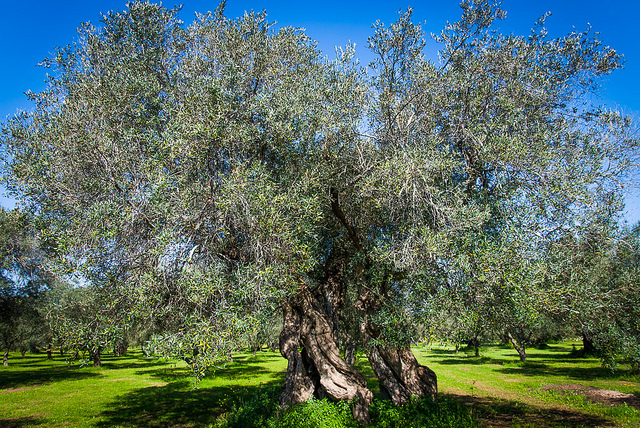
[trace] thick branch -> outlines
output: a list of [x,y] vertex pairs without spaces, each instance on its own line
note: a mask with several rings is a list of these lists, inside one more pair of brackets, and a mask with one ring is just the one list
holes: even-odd
[[348,234],[356,249],[356,250],[361,252],[364,250],[362,244],[355,228],[355,227],[348,222],[346,217],[340,206],[339,195],[337,190],[333,186],[330,190],[332,198],[331,205],[332,210],[333,214],[337,217],[347,230]]

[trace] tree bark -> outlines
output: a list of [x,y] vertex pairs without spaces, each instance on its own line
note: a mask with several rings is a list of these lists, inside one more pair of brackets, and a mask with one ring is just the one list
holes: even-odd
[[590,337],[588,337],[588,333],[582,332],[583,349],[582,351],[583,355],[595,355],[596,351],[594,344]]
[[361,334],[365,351],[371,366],[379,381],[381,395],[382,399],[390,399],[394,404],[399,405],[403,404],[410,400],[412,396],[420,397],[426,395],[433,397],[437,394],[437,375],[426,366],[420,365],[409,347],[382,346],[375,344],[375,339],[380,338],[381,332],[371,320],[371,316],[380,306],[377,298],[373,297],[370,292],[361,290],[359,298],[356,304],[363,312],[364,316],[361,326]]
[[3,366],[6,367],[8,366],[8,363],[9,349],[7,348],[4,353],[3,358]]
[[[335,305],[329,312],[323,297],[325,293],[315,294],[310,291],[306,284],[302,284],[298,294],[289,299],[283,306],[284,316],[284,327],[280,337],[280,348],[282,355],[289,360],[284,390],[280,400],[282,405],[293,404],[307,400],[312,396],[319,398],[327,397],[333,400],[355,401],[352,410],[354,419],[366,423],[370,422],[369,409],[373,396],[363,376],[352,366],[346,363],[340,355],[335,333],[337,318]],[[333,295],[334,303],[338,301]]]
[[370,322],[366,321],[362,323],[361,332],[365,346],[365,352],[372,368],[379,381],[381,397],[385,399],[390,399],[395,405],[400,405],[409,401],[412,396],[420,397],[426,395],[433,397],[437,394],[437,375],[426,366],[420,365],[409,347],[380,346],[372,343],[376,329]]
[[510,332],[507,332],[507,337],[508,335],[509,340],[519,355],[520,361],[522,362],[526,362],[526,353],[524,340],[520,345],[518,342],[512,335]]
[[101,352],[100,348],[92,350],[89,350],[89,357],[92,362],[94,367],[100,367],[102,366],[101,357]]
[[280,335],[279,342],[279,348],[282,356],[288,360],[288,364],[283,391],[280,397],[280,402],[282,407],[300,403],[306,401],[312,397],[316,389],[317,373],[308,358],[303,358],[303,354],[300,350],[301,342],[300,336],[301,316],[292,306],[288,301],[283,304],[283,312],[284,316],[283,329]]

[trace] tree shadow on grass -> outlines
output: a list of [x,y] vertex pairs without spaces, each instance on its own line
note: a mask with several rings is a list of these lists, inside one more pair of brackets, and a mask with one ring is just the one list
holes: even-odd
[[[232,362],[222,367],[210,369],[207,373],[207,377],[216,377],[232,383],[237,383],[241,381],[261,379],[263,382],[278,381],[283,381],[286,368],[284,365],[283,370],[279,371],[273,367],[268,366],[270,360],[275,359],[283,362],[283,358],[279,355],[262,355],[255,357],[243,355],[234,356]],[[138,374],[145,374],[164,382],[176,382],[191,377],[193,373],[189,367],[185,366],[179,366],[175,363],[171,363],[161,368],[154,369],[152,373],[142,370],[135,373]]]
[[[238,366],[226,367],[208,371],[206,376],[220,378],[226,381],[245,381],[260,378],[265,382],[276,381],[282,381],[284,378],[284,372],[278,372],[266,366],[258,365],[252,365],[250,368]],[[135,373],[138,375],[150,375],[151,377],[166,383],[179,382],[194,375],[189,367],[177,367],[173,366],[171,367],[155,369],[152,374],[147,371],[139,371]]]
[[53,383],[68,380],[78,380],[100,376],[100,374],[82,370],[76,367],[71,367],[64,365],[58,365],[49,367],[35,368],[31,368],[27,370],[9,371],[3,371],[0,377],[0,390],[20,388]]
[[440,355],[448,355],[457,356],[461,355],[459,351],[457,354],[455,350],[441,349],[430,349],[427,351],[427,355],[431,354]]
[[442,394],[460,401],[471,408],[472,414],[485,426],[497,428],[519,426],[534,426],[538,428],[561,428],[606,427],[616,427],[615,423],[602,417],[581,412],[576,410],[572,410],[534,406],[515,401],[506,400],[493,397],[482,397],[452,394]]
[[113,361],[103,359],[103,366],[104,368],[121,370],[119,369],[150,369],[163,366],[168,366],[172,363],[163,360],[152,358],[137,358],[138,361],[118,361],[117,358],[119,357],[114,357]]
[[42,425],[46,427],[48,423],[46,419],[41,417],[30,416],[28,417],[12,418],[4,419],[0,419],[0,427],[7,428],[17,428],[38,426]]
[[108,406],[108,410],[104,411],[99,417],[103,420],[95,425],[100,428],[106,428],[115,426],[149,428],[182,427],[193,427],[208,426],[214,423],[219,416],[230,412],[242,406],[242,404],[260,392],[262,388],[272,387],[280,382],[274,381],[257,386],[234,385],[217,387],[192,389],[190,381],[182,380],[163,386],[155,386],[139,389],[122,396]]
[[531,376],[560,377],[566,379],[573,379],[579,381],[590,381],[598,379],[619,379],[621,375],[620,371],[614,372],[610,369],[605,367],[569,367],[565,366],[561,367],[555,367],[542,364],[537,364],[525,364],[521,366],[506,367],[498,368],[498,372],[511,375]]
[[[487,365],[491,364],[496,365],[501,365],[514,363],[516,361],[514,359],[502,358],[495,358],[486,356],[482,356],[478,357],[472,356],[458,355],[460,356],[449,358],[441,359],[434,357],[434,362],[438,364],[449,365]],[[428,360],[427,361],[427,365],[429,365]]]

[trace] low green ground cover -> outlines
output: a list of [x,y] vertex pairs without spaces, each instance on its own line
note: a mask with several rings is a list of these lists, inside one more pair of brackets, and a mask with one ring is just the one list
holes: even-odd
[[[143,357],[139,352],[132,352],[126,357],[105,357],[102,368],[82,367],[59,356],[49,362],[44,355],[28,355],[24,359],[12,354],[9,367],[0,369],[0,427],[258,427],[345,427],[356,426],[350,418],[348,406],[318,401],[284,413],[277,411],[277,398],[287,362],[278,353],[264,352],[236,355],[234,361],[204,379],[196,390],[184,363]],[[513,349],[497,346],[486,347],[479,358],[439,346],[415,349],[418,359],[437,371],[441,393],[436,404],[424,399],[399,408],[377,400],[372,409],[373,427],[465,427],[474,425],[524,427],[640,426],[640,412],[630,405],[593,402],[579,394],[548,387],[552,385],[576,385],[608,389],[640,396],[640,379],[623,366],[616,372],[601,367],[598,359],[578,357],[571,353],[573,343],[564,343],[530,351],[528,363],[520,363]],[[360,358],[358,364],[365,373],[372,389],[377,389],[377,383],[364,358]]]

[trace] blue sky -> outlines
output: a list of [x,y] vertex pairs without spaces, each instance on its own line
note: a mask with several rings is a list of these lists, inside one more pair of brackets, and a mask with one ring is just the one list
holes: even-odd
[[[124,9],[126,2],[109,0],[99,1],[63,0],[57,1],[19,0],[3,2],[0,17],[0,121],[12,115],[19,109],[27,110],[31,108],[23,93],[27,90],[38,91],[44,88],[44,70],[35,65],[53,52],[55,46],[65,45],[73,41],[79,24],[86,21],[99,22],[101,12]],[[560,36],[575,29],[581,31],[591,25],[594,31],[601,32],[601,39],[624,55],[627,61],[624,69],[613,74],[605,81],[602,99],[606,103],[640,119],[640,48],[637,26],[640,21],[640,2],[628,0],[611,0],[607,2],[590,0],[540,0],[534,1],[504,0],[502,6],[507,12],[507,19],[497,24],[504,33],[527,34],[538,17],[548,11],[553,12],[547,23],[550,37]],[[357,55],[365,65],[370,59],[365,47],[367,38],[372,33],[371,24],[377,20],[387,23],[396,21],[398,9],[414,8],[414,21],[422,23],[426,33],[437,32],[449,21],[455,21],[460,15],[459,0],[346,1],[294,2],[255,0],[228,0],[226,11],[228,17],[240,16],[245,10],[266,10],[270,20],[277,21],[278,25],[303,27],[325,53],[332,56],[335,46],[343,46],[350,41],[356,43]],[[184,0],[162,2],[167,8],[182,3],[181,19],[186,23],[192,22],[195,13],[216,9],[217,1]],[[640,190],[633,189],[627,199],[627,218],[630,223],[640,221]],[[11,206],[13,202],[2,197],[0,203],[5,206]],[[427,52],[435,52],[436,45],[432,43]]]

